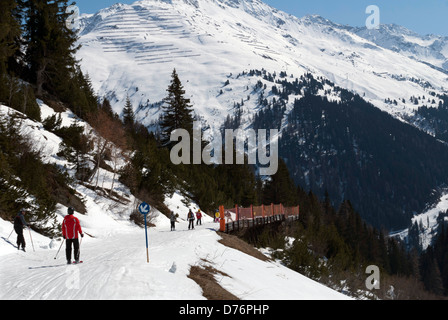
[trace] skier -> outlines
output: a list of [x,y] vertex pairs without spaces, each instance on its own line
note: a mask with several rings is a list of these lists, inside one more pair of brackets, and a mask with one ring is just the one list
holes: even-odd
[[75,263],[79,263],[79,246],[78,233],[83,237],[84,237],[79,220],[74,215],[74,210],[71,206],[68,209],[68,215],[64,219],[62,226],[62,230],[63,236],[66,241],[66,251],[67,265],[72,263],[71,259],[72,245],[73,243],[74,251],[74,255]]
[[200,209],[199,209],[196,214],[196,216],[197,220],[196,225],[202,225],[202,220],[201,222],[202,216],[202,214]]
[[188,230],[189,229],[190,231],[190,226],[193,230],[194,228],[194,222],[195,218],[193,213],[190,208],[188,213],[187,218],[189,222]]
[[219,222],[220,217],[220,213],[218,210],[215,214],[215,222]]
[[20,250],[20,246],[22,246],[22,251],[26,252],[25,249],[26,245],[25,240],[23,234],[23,230],[25,227],[29,227],[24,217],[26,213],[25,209],[21,209],[17,215],[14,220],[14,229],[17,235],[17,246],[18,250]]
[[175,231],[175,228],[176,216],[172,210],[170,218],[171,226],[171,231]]

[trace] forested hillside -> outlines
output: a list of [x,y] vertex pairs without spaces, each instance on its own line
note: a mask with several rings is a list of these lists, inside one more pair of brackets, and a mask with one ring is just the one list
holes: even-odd
[[[444,164],[448,159],[448,147],[432,136],[402,121],[396,119],[367,102],[360,96],[337,86],[326,79],[307,74],[295,78],[283,72],[272,74],[264,70],[252,70],[242,76],[266,80],[270,85],[263,84],[260,80],[253,89],[258,99],[259,111],[251,118],[242,123],[240,110],[242,107],[240,102],[236,102],[234,116],[227,119],[224,125],[227,128],[234,128],[252,126],[255,130],[263,128],[275,128],[280,130],[279,153],[286,163],[295,183],[314,192],[321,197],[327,192],[336,204],[348,199],[365,220],[379,228],[394,230],[408,227],[413,213],[422,211],[428,203],[432,203],[436,198],[439,191],[445,186],[448,176]],[[436,136],[441,138],[445,128],[443,114],[445,103],[438,109],[420,108],[417,114],[434,113],[442,115],[427,117],[425,121],[432,121],[437,131]]]

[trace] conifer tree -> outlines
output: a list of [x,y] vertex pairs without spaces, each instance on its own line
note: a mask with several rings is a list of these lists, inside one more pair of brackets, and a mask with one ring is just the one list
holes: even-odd
[[75,113],[82,118],[86,119],[90,113],[94,113],[98,110],[99,104],[97,96],[94,94],[91,81],[88,74],[84,75],[79,66],[75,66],[75,72],[67,86],[68,90],[64,88],[60,94],[60,98],[65,102],[69,103]]
[[20,18],[19,1],[13,0],[2,0],[0,4],[0,77],[9,71],[8,65],[19,52],[21,31]]
[[172,132],[177,129],[186,129],[191,135],[193,130],[193,112],[192,107],[190,104],[190,99],[184,98],[185,91],[174,68],[172,75],[172,79],[167,91],[168,95],[164,100],[165,104],[163,108],[164,112],[162,116],[160,125],[161,129],[161,140],[162,146],[171,146],[170,137]]
[[11,108],[13,98],[16,98],[20,86],[18,80],[15,78],[18,72],[17,63],[20,57],[21,31],[20,20],[21,22],[19,1],[11,0],[2,0],[0,3],[0,101],[6,102]]
[[66,28],[66,21],[70,15],[66,13],[67,4],[68,0],[24,0],[25,14],[25,38],[27,46],[25,60],[28,67],[28,76],[30,81],[36,84],[37,89],[36,96],[42,96],[44,88],[52,93],[61,93],[68,89],[71,80],[76,73],[76,60],[74,55],[79,48],[75,45],[77,37],[74,31]]
[[279,158],[279,162],[278,169],[277,173],[272,176],[270,181],[267,182],[263,191],[263,203],[266,204],[274,203],[277,204],[281,203],[284,205],[297,205],[298,198],[296,194],[296,187],[291,177],[288,169],[283,159]]
[[123,110],[123,123],[125,127],[127,130],[131,130],[134,126],[135,122],[135,117],[133,107],[129,97],[128,95],[127,97],[125,106]]

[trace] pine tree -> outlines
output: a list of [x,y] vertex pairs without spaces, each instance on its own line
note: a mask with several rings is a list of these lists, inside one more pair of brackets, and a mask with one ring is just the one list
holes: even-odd
[[36,96],[42,96],[44,88],[52,93],[60,93],[68,90],[71,81],[76,72],[76,60],[74,55],[79,48],[75,45],[77,38],[76,33],[66,27],[66,21],[69,15],[65,12],[67,7],[67,0],[24,0],[24,3],[26,15],[25,36],[27,47],[25,60],[28,67],[28,76],[30,81],[36,84],[37,89]]
[[2,0],[0,4],[0,77],[9,71],[8,65],[20,51],[19,51],[21,31],[20,18],[20,13],[18,1],[14,0]]
[[163,107],[164,113],[161,119],[160,128],[161,126],[161,142],[163,146],[171,147],[170,137],[172,132],[177,129],[186,129],[191,135],[193,130],[193,112],[192,107],[190,104],[190,99],[184,98],[185,91],[174,68],[172,75],[172,79],[167,91],[168,95],[164,100],[165,104]]
[[10,0],[2,0],[0,3],[0,100],[8,104],[8,106],[12,106],[12,100],[18,95],[19,81],[15,78],[17,71],[17,61],[20,57],[20,46],[21,42],[20,38],[21,34],[20,17],[20,13],[18,1]]
[[123,123],[126,129],[131,131],[134,126],[135,122],[135,117],[133,107],[131,102],[129,96],[127,96],[125,106],[123,110]]
[[88,74],[84,75],[77,64],[75,67],[75,72],[67,86],[67,89],[64,88],[60,93],[60,98],[71,106],[74,113],[83,119],[87,119],[90,113],[94,113],[98,110],[99,104],[97,96],[94,94],[91,81]]
[[279,158],[278,169],[277,173],[272,176],[270,181],[266,182],[266,184],[263,193],[263,203],[268,204],[272,203],[279,204],[281,203],[286,206],[293,206],[297,205],[298,199],[296,192],[296,187],[291,177],[288,169],[283,159]]
[[427,290],[428,290],[436,294],[443,294],[443,282],[440,270],[438,266],[433,246],[429,246],[426,251],[422,256],[421,261],[421,271],[420,269],[422,280]]

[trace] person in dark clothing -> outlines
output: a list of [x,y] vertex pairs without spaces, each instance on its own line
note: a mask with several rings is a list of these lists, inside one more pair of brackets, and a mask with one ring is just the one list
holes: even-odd
[[68,210],[68,215],[64,219],[62,226],[62,230],[63,236],[66,241],[66,251],[67,265],[72,263],[71,259],[72,247],[73,244],[74,251],[74,255],[75,263],[79,263],[79,246],[78,233],[83,237],[84,237],[79,220],[74,215],[74,209],[70,207]]
[[191,208],[188,213],[187,218],[189,222],[188,230],[189,229],[190,231],[190,227],[192,229],[194,229],[194,221],[195,219],[194,214],[191,210]]
[[18,214],[14,220],[14,229],[17,235],[17,246],[18,250],[20,250],[20,246],[22,246],[22,250],[25,252],[26,243],[23,234],[23,229],[28,226],[28,225],[24,217],[26,213],[26,212],[23,208]]
[[173,211],[172,210],[170,218],[171,226],[171,231],[175,231],[175,226],[176,218],[177,218]]

